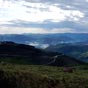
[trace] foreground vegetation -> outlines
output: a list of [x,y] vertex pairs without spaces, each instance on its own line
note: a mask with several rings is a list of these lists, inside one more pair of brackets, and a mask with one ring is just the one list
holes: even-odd
[[88,88],[88,66],[83,66],[73,67],[76,68],[73,73],[65,72],[63,72],[63,67],[57,67],[49,66],[33,65],[21,65],[13,64],[1,63],[0,66],[0,88]]

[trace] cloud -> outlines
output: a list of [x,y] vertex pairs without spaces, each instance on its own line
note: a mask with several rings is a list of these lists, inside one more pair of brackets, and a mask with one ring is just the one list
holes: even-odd
[[70,32],[88,32],[87,30],[88,28],[87,26],[88,22],[87,23],[88,18],[87,13],[88,15],[87,7],[88,9],[87,3],[88,5],[88,0],[0,0],[0,28],[1,26],[0,33],[4,34],[3,33],[36,33],[56,33],[61,32],[59,33]]
[[42,48],[44,49],[50,46],[48,45],[50,44],[41,44],[37,42],[32,42],[26,41],[27,44],[30,45],[34,46],[38,48]]
[[60,29],[62,28],[57,29],[47,30],[40,28],[27,28],[23,27],[25,28],[21,27],[23,28],[19,27],[1,27],[0,30],[0,34],[17,34],[30,33],[42,33],[40,34],[49,33],[60,33],[71,32],[71,29],[67,29],[69,28],[65,29],[67,28]]
[[32,28],[27,27],[29,28],[21,27],[1,27],[0,30],[0,34],[18,34],[31,33],[36,33],[34,34],[38,33],[43,34],[48,33],[46,34],[60,33],[84,33],[88,32],[87,28],[83,29],[84,28],[80,27],[77,29],[76,28],[77,24],[76,26],[75,24],[70,28],[69,29],[67,24],[64,28],[62,27],[59,28],[57,27],[58,28],[46,29],[41,28],[43,27],[39,28],[35,28],[31,27]]
[[[14,20],[18,19],[31,22],[40,22],[38,23],[43,22],[46,20],[51,20],[56,22],[60,22],[64,20],[72,20],[76,21],[74,20],[79,20],[79,19],[84,17],[84,14],[78,10],[65,10],[55,5],[49,5],[51,4],[47,5],[49,4],[37,3],[29,2],[29,3],[25,1],[18,1],[20,0],[14,2],[14,3],[10,1],[1,2],[1,8],[0,6],[1,10],[1,13],[0,18],[3,18],[1,19],[0,20],[1,21]],[[41,9],[45,9],[46,10],[41,10]]]
[[12,34],[10,33],[14,34],[18,33],[16,34],[27,33],[67,33],[65,32],[73,33],[71,32],[76,33],[83,33],[81,32],[86,33],[88,33],[88,27],[86,23],[84,26],[84,24],[72,22],[73,21],[69,21],[55,22],[48,22],[48,21],[44,23],[38,23],[34,22],[36,23],[33,22],[33,23],[25,21],[20,20],[16,21],[11,21],[11,24],[10,21],[8,25],[7,23],[2,26],[1,25],[0,32],[1,34],[2,32],[6,34],[7,33]]

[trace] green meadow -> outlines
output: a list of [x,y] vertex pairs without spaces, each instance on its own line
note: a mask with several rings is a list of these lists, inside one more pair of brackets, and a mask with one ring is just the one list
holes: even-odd
[[37,65],[21,65],[15,64],[5,63],[1,63],[0,66],[0,88],[88,88],[88,65],[76,66],[74,66],[75,70],[71,73],[67,72],[64,72],[63,69],[64,67],[49,66]]

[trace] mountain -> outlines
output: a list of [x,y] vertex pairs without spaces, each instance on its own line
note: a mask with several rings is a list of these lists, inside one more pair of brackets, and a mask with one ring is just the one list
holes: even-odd
[[59,44],[51,46],[50,45],[47,49],[46,47],[46,50],[51,51],[53,50],[55,52],[59,52],[63,53],[67,55],[75,58],[85,62],[88,62],[88,45],[84,44],[86,45],[82,44]]
[[50,51],[50,52],[40,49],[38,49],[33,46],[26,45],[22,44],[18,44],[13,42],[3,41],[5,42],[1,42],[0,45],[0,59],[1,63],[3,61],[15,62],[14,61],[16,62],[17,60],[17,63],[21,61],[26,63],[29,64],[46,65],[61,66],[65,66],[74,65],[83,64],[81,61],[77,60],[76,59],[65,55],[61,53],[53,52]]
[[67,43],[76,44],[84,44],[85,45],[86,44],[87,46],[88,42],[88,33],[58,33],[54,34],[8,34],[0,35],[0,41],[12,41],[18,43],[27,44],[28,45],[32,45],[39,48],[45,48],[49,46],[50,45],[63,44],[64,43],[69,44]]

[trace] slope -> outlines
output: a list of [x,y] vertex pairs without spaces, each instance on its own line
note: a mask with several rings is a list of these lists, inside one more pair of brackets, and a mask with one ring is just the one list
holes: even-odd
[[0,56],[1,60],[0,58],[1,62],[2,60],[7,61],[14,62],[15,59],[17,63],[18,62],[21,60],[23,62],[25,62],[25,64],[33,64],[48,65],[60,66],[64,66],[75,65],[81,64],[83,63],[79,61],[74,58],[72,58],[61,53],[54,52],[50,51],[46,51],[41,49],[38,49],[33,46],[26,45],[22,44],[18,44],[13,42],[4,41],[6,42],[1,42],[0,45]]

